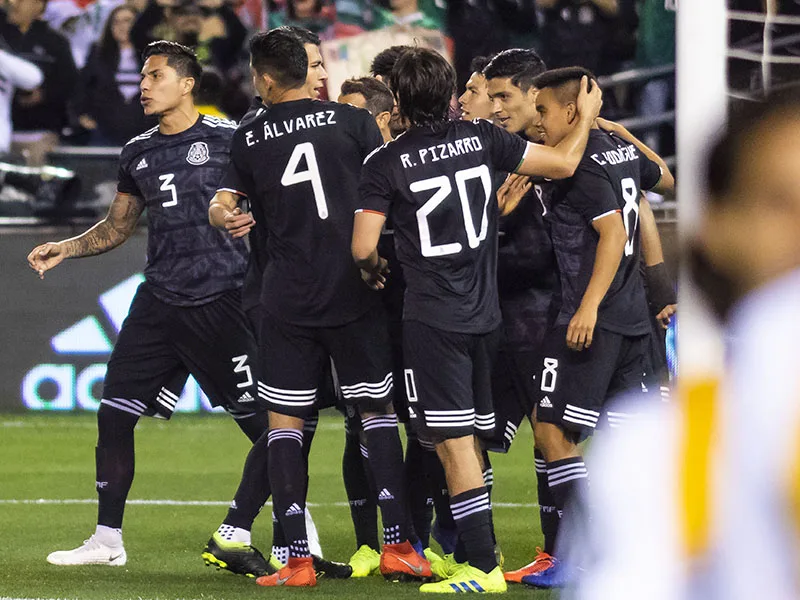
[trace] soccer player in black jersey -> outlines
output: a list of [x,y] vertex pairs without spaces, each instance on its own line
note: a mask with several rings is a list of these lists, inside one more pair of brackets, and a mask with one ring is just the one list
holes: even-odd
[[387,330],[378,297],[365,285],[349,255],[353,211],[357,206],[357,182],[362,159],[383,141],[374,120],[367,111],[336,103],[313,101],[304,85],[308,62],[300,41],[284,29],[255,35],[251,42],[251,64],[256,90],[270,109],[235,133],[231,151],[232,167],[239,180],[240,190],[264,215],[267,257],[262,283],[260,353],[262,372],[258,393],[270,407],[269,468],[275,511],[289,540],[290,554],[287,566],[272,576],[257,579],[262,586],[305,586],[317,583],[308,550],[304,516],[307,469],[301,448],[303,419],[313,411],[320,371],[330,356],[335,362],[345,402],[358,406],[383,518],[385,544],[381,559],[381,571],[387,575],[430,576],[430,565],[416,554],[410,544],[402,475],[402,450],[395,417],[391,410],[392,382]]
[[267,414],[257,399],[255,360],[257,347],[242,310],[240,292],[246,261],[246,245],[210,227],[205,217],[208,197],[212,194],[229,162],[229,150],[235,123],[198,114],[191,97],[202,71],[193,52],[182,45],[164,41],[151,43],[145,51],[141,85],[141,101],[145,114],[159,116],[159,125],[126,143],[120,158],[117,193],[104,220],[76,238],[43,244],[29,253],[29,264],[42,276],[65,259],[97,255],[117,247],[131,235],[142,212],[148,208],[148,254],[144,283],[139,287],[109,361],[98,418],[96,462],[99,503],[97,531],[79,549],[50,553],[47,561],[60,565],[102,564],[118,566],[126,563],[121,531],[125,503],[134,475],[134,428],[141,415],[171,418],[182,386],[191,372],[215,406],[223,406],[250,439],[255,442],[267,428]]
[[[564,519],[574,519],[570,525],[577,530],[576,511],[564,512],[568,500],[581,498],[589,476],[578,447],[578,441],[595,430],[604,404],[611,395],[630,389],[641,389],[645,368],[644,356],[650,329],[647,303],[636,254],[639,241],[639,203],[642,190],[670,191],[675,182],[663,162],[643,144],[636,144],[596,128],[591,131],[584,156],[572,178],[554,183],[547,217],[559,272],[558,312],[555,323],[542,342],[538,398],[534,429],[537,447],[544,453],[550,493]],[[533,80],[539,91],[536,102],[544,144],[554,147],[577,126],[576,100],[579,81],[589,72],[576,66],[547,72]],[[572,577],[570,567],[557,559],[548,569],[522,577],[523,582],[542,587],[562,586]]]
[[413,49],[402,55],[392,71],[391,86],[398,100],[400,113],[412,126],[404,135],[371,154],[365,162],[360,186],[361,208],[356,214],[351,251],[367,282],[375,288],[383,288],[386,277],[376,246],[387,214],[391,209],[395,230],[395,245],[406,279],[403,332],[406,384],[411,415],[427,438],[434,440],[447,477],[451,507],[469,563],[444,582],[422,585],[421,592],[504,591],[507,587],[493,550],[491,510],[475,444],[475,434],[494,428],[489,377],[501,321],[497,295],[496,266],[498,209],[493,194],[492,176],[497,170],[568,178],[580,162],[591,125],[601,105],[601,93],[595,84],[587,94],[588,80],[583,82],[577,128],[555,148],[536,147],[484,121],[448,121],[449,102],[455,87],[455,72],[443,57],[427,49]]

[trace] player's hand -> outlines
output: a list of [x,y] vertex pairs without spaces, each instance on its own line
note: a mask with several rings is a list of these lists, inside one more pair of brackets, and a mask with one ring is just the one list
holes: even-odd
[[226,213],[224,219],[225,228],[230,235],[234,238],[240,238],[248,234],[256,223],[250,213],[243,213],[241,209],[237,207],[232,211]]
[[30,253],[27,258],[30,267],[39,274],[40,279],[44,279],[44,273],[61,263],[66,258],[61,244],[56,242],[49,242],[36,247]]
[[656,320],[660,323],[661,327],[666,330],[671,322],[671,318],[677,311],[677,304],[669,304],[662,309],[656,316]]
[[593,340],[593,333],[597,319],[597,308],[581,305],[570,321],[567,332],[566,342],[569,348],[576,351],[580,351],[585,348],[589,348]]
[[385,276],[389,273],[388,262],[385,258],[379,257],[378,264],[374,270],[368,271],[360,268],[362,280],[372,289],[377,291],[384,289],[386,280]]
[[602,105],[602,92],[595,79],[591,79],[591,91],[588,90],[589,84],[589,80],[586,75],[581,78],[580,90],[576,103],[579,115],[593,120],[599,115]]
[[506,216],[515,210],[521,200],[527,192],[531,189],[532,185],[528,176],[511,173],[497,191],[497,198],[501,216]]

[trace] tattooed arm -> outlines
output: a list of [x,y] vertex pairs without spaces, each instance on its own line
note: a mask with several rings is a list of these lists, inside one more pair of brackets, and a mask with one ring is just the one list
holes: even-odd
[[130,237],[145,207],[144,201],[139,197],[118,192],[112,202],[107,217],[79,236],[58,242],[49,242],[36,247],[27,257],[30,266],[43,279],[44,273],[61,263],[65,258],[77,258],[102,254],[120,245]]

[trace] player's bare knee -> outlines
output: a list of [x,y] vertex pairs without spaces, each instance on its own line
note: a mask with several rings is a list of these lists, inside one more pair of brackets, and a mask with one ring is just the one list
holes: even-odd
[[551,423],[537,422],[534,426],[534,435],[536,447],[541,450],[548,462],[550,462],[571,456],[576,452],[577,446],[574,440],[559,426]]

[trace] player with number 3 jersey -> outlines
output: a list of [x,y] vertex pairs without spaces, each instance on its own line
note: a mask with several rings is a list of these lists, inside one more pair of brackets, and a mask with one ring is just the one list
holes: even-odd
[[144,209],[148,211],[148,251],[144,282],[138,288],[109,360],[98,415],[98,441],[96,449],[96,482],[99,499],[97,530],[80,548],[50,553],[48,563],[59,565],[124,565],[127,559],[121,532],[125,504],[134,476],[134,429],[141,415],[169,419],[178,406],[180,393],[189,375],[193,375],[214,406],[223,406],[253,443],[267,430],[267,412],[258,400],[254,365],[257,346],[241,306],[241,289],[247,258],[247,246],[208,225],[206,204],[228,166],[230,141],[236,126],[232,122],[199,114],[191,96],[202,71],[193,50],[176,43],[161,41],[150,44],[145,51],[140,90],[145,114],[158,116],[160,125],[132,139],[121,151],[117,193],[104,220],[77,237],[36,247],[28,257],[29,264],[40,276],[66,259],[92,256],[112,250],[131,236]]

